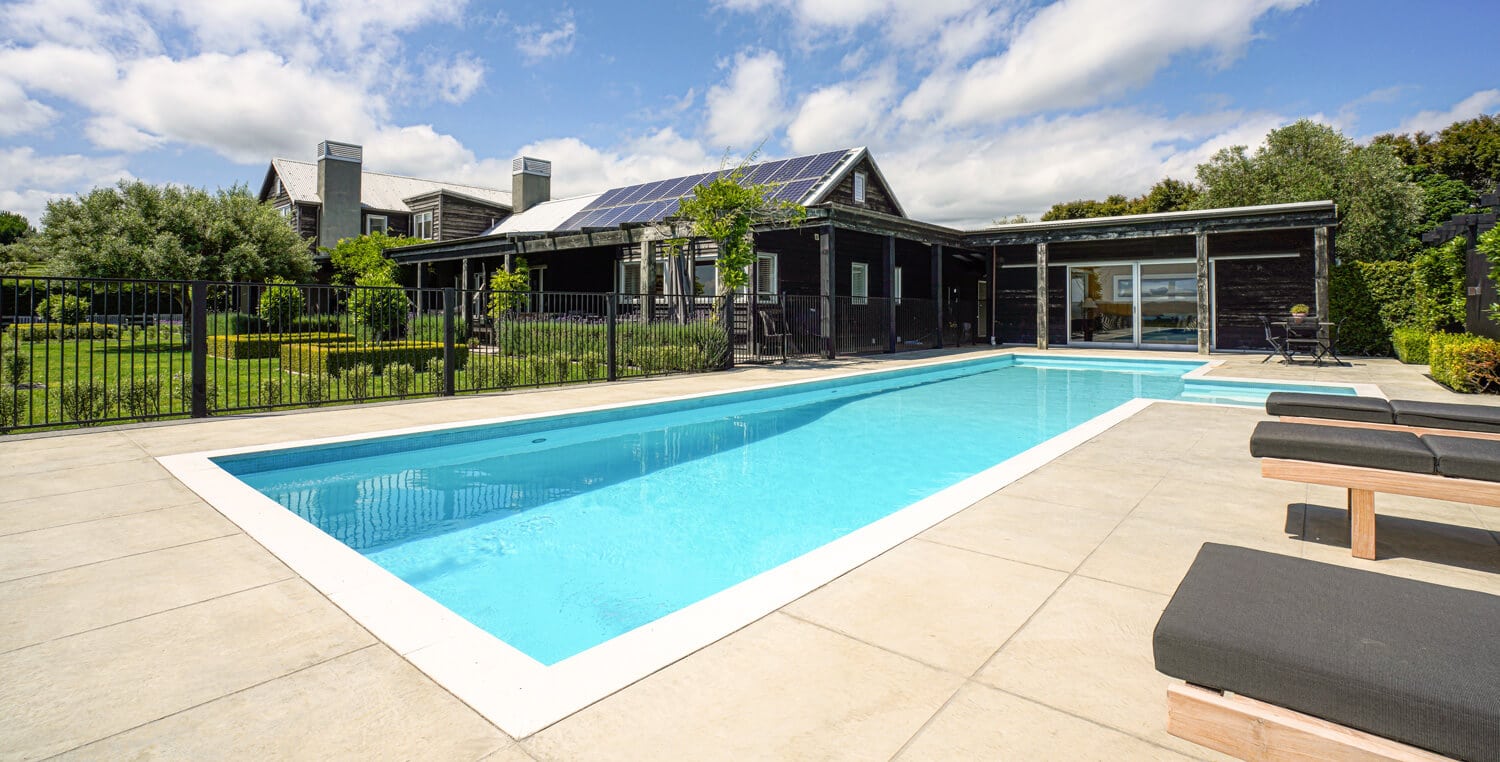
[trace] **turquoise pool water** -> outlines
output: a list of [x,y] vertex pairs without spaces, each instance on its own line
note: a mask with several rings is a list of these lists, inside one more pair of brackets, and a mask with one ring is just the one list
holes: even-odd
[[1312,389],[1293,385],[1205,383],[1181,378],[1202,363],[1187,361],[1103,361],[1005,357],[705,398],[396,437],[215,458],[221,467],[475,624],[544,664],[552,664],[813,550],[1137,397],[1259,404],[1272,389]]

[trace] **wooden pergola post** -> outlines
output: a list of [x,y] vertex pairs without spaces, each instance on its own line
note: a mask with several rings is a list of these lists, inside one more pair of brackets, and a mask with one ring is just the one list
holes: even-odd
[[1200,230],[1195,234],[1196,282],[1197,352],[1205,355],[1210,353],[1212,341],[1212,314],[1210,300],[1210,269],[1208,253],[1208,234]]
[[1040,350],[1048,350],[1048,285],[1047,281],[1048,253],[1048,243],[1041,242],[1036,244],[1036,324],[1037,328],[1036,339],[1036,347]]
[[835,297],[836,289],[835,230],[832,224],[824,225],[819,236],[820,287],[823,297],[820,331],[824,338],[824,357],[832,360],[836,354],[836,342],[835,337],[836,323],[835,316],[836,302]]
[[1325,226],[1313,228],[1314,244],[1314,274],[1315,302],[1314,309],[1320,321],[1331,321],[1329,294],[1329,274],[1330,266],[1329,243],[1329,228]]
[[642,294],[640,305],[643,320],[650,321],[655,315],[654,274],[656,263],[658,242],[654,240],[642,240],[641,245],[641,253],[639,265],[639,290]]
[[944,347],[944,306],[945,298],[942,279],[942,268],[943,246],[939,244],[931,244],[931,297],[934,301],[937,331],[936,336],[936,348],[940,349]]

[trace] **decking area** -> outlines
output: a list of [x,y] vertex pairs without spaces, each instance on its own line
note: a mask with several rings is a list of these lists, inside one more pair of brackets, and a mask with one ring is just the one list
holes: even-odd
[[[0,439],[0,712],[0,758],[93,758],[134,757],[524,759],[757,758],[794,759],[1209,759],[1218,755],[1165,733],[1167,678],[1152,667],[1151,630],[1202,543],[1217,541],[1500,595],[1500,511],[1417,498],[1383,498],[1376,562],[1352,558],[1342,490],[1264,479],[1247,445],[1262,410],[1158,402],[960,513],[777,611],[528,738],[512,739],[419,671],[156,464],[156,456],[656,398],[806,378],[852,367],[895,367],[939,355],[993,351],[969,347],[531,391]],[[1347,358],[1348,366],[1261,364],[1261,355],[1214,355],[1216,376],[1377,384],[1388,396],[1500,405],[1500,399],[1453,394],[1392,359]],[[1117,356],[1185,359],[1182,353],[1116,352]]]

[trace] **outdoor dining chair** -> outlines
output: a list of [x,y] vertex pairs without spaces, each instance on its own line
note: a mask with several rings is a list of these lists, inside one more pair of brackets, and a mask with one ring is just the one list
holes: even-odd
[[1259,316],[1264,328],[1266,342],[1271,347],[1272,351],[1262,360],[1262,364],[1274,357],[1281,357],[1285,360],[1287,356],[1283,336],[1278,336],[1276,331],[1269,316],[1263,315]]

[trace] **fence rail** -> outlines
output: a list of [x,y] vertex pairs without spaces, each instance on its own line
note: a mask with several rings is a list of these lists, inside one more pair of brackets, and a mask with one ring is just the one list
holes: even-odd
[[[0,277],[0,432],[59,428],[481,392],[722,369],[737,363],[770,362],[792,357],[936,347],[940,330],[932,301],[813,296],[670,296],[646,294],[491,291],[189,281]],[[823,315],[833,309],[832,336]]]

